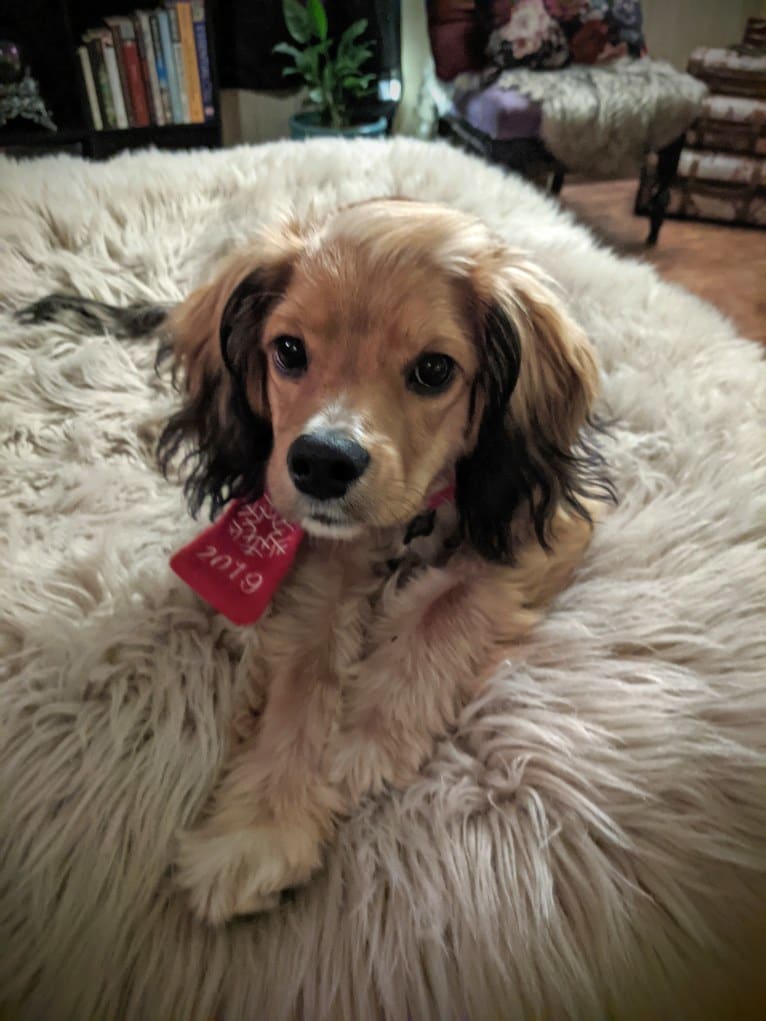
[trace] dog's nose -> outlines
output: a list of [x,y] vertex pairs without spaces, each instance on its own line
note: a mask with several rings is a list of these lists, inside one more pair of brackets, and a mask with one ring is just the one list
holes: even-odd
[[325,500],[342,497],[348,489],[363,473],[371,460],[367,451],[354,440],[339,432],[326,431],[299,436],[288,449],[287,462],[291,478],[299,491],[320,500]]

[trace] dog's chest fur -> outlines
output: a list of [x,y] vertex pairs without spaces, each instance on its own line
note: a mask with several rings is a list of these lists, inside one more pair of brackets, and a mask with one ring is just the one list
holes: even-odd
[[279,590],[266,617],[258,624],[249,655],[254,657],[249,674],[258,678],[262,698],[275,675],[300,677],[307,691],[316,680],[336,685],[346,701],[353,702],[353,691],[361,686],[360,669],[364,664],[364,677],[372,684],[375,666],[407,655],[406,646],[416,640],[426,640],[417,627],[431,605],[452,583],[451,563],[458,549],[456,512],[452,505],[447,505],[421,516],[400,532],[347,543],[307,540],[285,585]]
[[291,644],[295,653],[306,640],[312,647],[323,646],[322,661],[340,681],[346,671],[356,663],[364,661],[382,640],[390,641],[389,626],[399,618],[404,607],[410,610],[427,598],[429,579],[443,575],[458,544],[456,515],[452,505],[419,516],[404,530],[354,542],[337,543],[310,539],[300,554],[288,582],[276,597],[269,618],[262,627],[262,645],[268,649],[272,630],[284,639],[283,630],[287,620],[295,630]]
[[465,619],[463,627],[446,629],[435,607],[460,584],[466,555],[457,548],[455,508],[445,505],[434,514],[433,529],[421,522],[422,534],[390,536],[356,543],[306,542],[286,585],[278,593],[269,612],[256,629],[245,661],[248,689],[233,722],[236,735],[246,739],[254,726],[268,728],[266,704],[278,690],[279,711],[292,718],[306,701],[321,702],[325,730],[305,737],[326,749],[328,772],[351,797],[371,786],[369,747],[385,748],[390,743],[392,760],[398,761],[398,723],[388,715],[405,707],[407,720],[420,719],[419,740],[407,742],[400,766],[411,774],[441,720],[452,721],[462,695],[459,684],[446,683],[454,665],[463,678],[477,677],[488,647],[475,620]]

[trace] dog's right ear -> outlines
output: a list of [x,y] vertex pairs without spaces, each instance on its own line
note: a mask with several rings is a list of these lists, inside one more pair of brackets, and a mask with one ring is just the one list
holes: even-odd
[[211,519],[232,498],[256,499],[263,493],[266,465],[273,444],[266,380],[266,365],[260,341],[262,328],[269,311],[287,287],[292,262],[285,252],[276,253],[268,260],[249,251],[232,259],[213,281],[195,292],[170,315],[165,353],[173,356],[176,378],[181,378],[185,404],[171,417],[161,435],[158,448],[159,462],[165,474],[180,453],[185,481],[184,490],[193,516],[209,499]]

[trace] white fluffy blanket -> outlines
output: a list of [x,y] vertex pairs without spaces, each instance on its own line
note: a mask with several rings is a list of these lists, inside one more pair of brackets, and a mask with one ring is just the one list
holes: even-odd
[[705,84],[688,74],[680,72],[667,62],[647,58],[639,59],[624,58],[602,65],[574,64],[562,69],[544,72],[522,68],[458,76],[457,92],[471,91],[487,80],[504,89],[515,90],[542,106],[541,137],[551,154],[571,172],[597,176],[629,176],[637,173],[648,153],[665,147],[684,133],[699,113],[708,90]]
[[[2,513],[0,749],[0,994],[27,1021],[320,1021],[325,1018],[435,1021],[581,1017],[702,1018],[718,974],[728,974],[735,997],[735,952],[749,944],[766,902],[766,372],[760,352],[711,307],[658,279],[652,268],[612,256],[532,187],[442,145],[401,141],[288,143],[192,155],[140,154],[93,166],[65,157],[18,164],[0,160]],[[528,645],[503,666],[408,792],[370,801],[343,827],[323,873],[276,913],[213,930],[196,923],[171,881],[174,833],[199,809],[221,766],[228,716],[248,636],[210,611],[168,571],[167,556],[193,533],[177,488],[162,480],[153,461],[153,440],[174,399],[166,379],[154,376],[152,343],[74,334],[64,326],[21,328],[11,309],[55,289],[116,301],[180,298],[220,253],[286,206],[300,212],[383,193],[441,200],[479,214],[556,277],[601,352],[605,411],[617,420],[606,450],[622,500],[597,533],[585,566]]]

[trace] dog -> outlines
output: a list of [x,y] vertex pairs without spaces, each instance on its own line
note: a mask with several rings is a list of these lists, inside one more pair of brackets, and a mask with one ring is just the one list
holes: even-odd
[[[191,512],[208,506],[214,516],[232,500],[254,501],[266,491],[278,512],[306,532],[293,567],[258,627],[249,688],[234,721],[230,760],[197,826],[180,835],[176,878],[198,916],[212,924],[274,907],[286,889],[304,884],[319,868],[339,821],[366,796],[410,785],[465,706],[504,658],[512,657],[582,560],[594,527],[594,508],[611,493],[600,455],[589,439],[599,376],[594,350],[541,271],[474,218],[450,208],[407,200],[377,199],[348,206],[309,226],[292,223],[266,230],[175,309],[117,309],[80,299],[52,295],[21,313],[30,322],[61,316],[135,336],[162,327],[183,388],[183,403],[162,431],[158,456],[166,472],[182,457]],[[429,511],[432,495],[454,485],[454,498]]]

